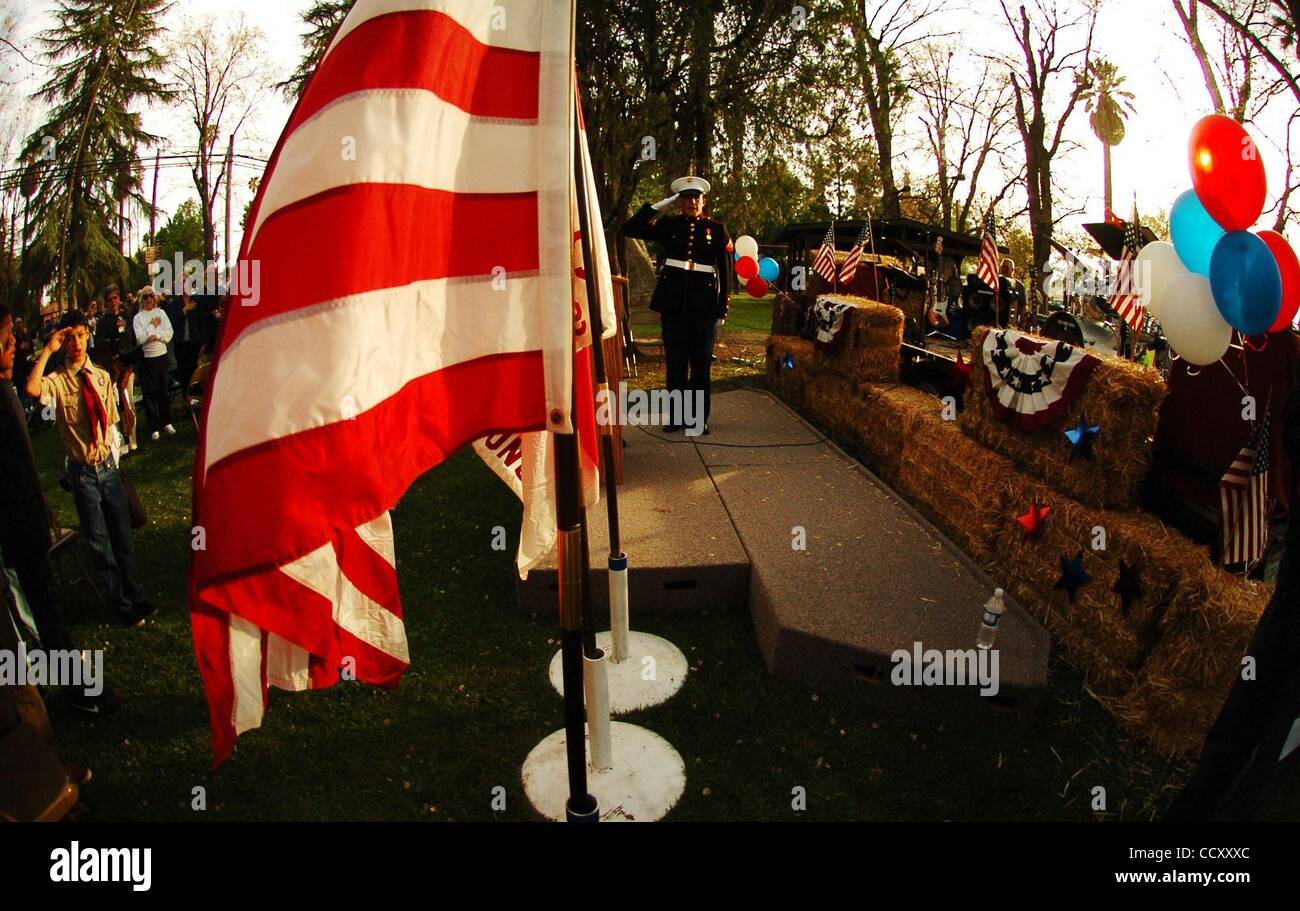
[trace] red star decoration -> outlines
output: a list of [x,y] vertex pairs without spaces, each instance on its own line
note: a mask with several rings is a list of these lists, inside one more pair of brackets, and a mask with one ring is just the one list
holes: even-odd
[[1050,512],[1050,506],[1040,506],[1036,501],[1032,501],[1029,511],[1017,519],[1024,529],[1027,537],[1032,538],[1039,536],[1046,518]]
[[965,361],[959,349],[957,356],[957,362],[952,366],[952,370],[957,379],[964,384],[969,382],[973,370],[972,364]]

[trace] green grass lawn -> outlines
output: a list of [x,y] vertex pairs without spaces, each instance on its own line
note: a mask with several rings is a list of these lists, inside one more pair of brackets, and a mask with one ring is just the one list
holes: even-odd
[[[236,755],[215,775],[210,775],[206,711],[191,646],[184,599],[189,531],[189,478],[195,434],[187,424],[177,437],[146,445],[126,465],[151,515],[151,524],[136,535],[141,575],[161,612],[141,630],[109,624],[105,608],[71,592],[66,606],[80,647],[106,649],[105,673],[129,694],[129,703],[112,719],[82,720],[55,692],[49,702],[64,760],[90,765],[95,779],[82,791],[89,818],[107,820],[535,820],[520,787],[520,766],[532,746],[562,725],[561,704],[545,677],[558,637],[555,615],[525,616],[516,607],[511,554],[491,550],[492,527],[503,524],[515,535],[521,512],[512,495],[467,451],[417,481],[395,511],[398,563],[413,662],[396,692],[349,684],[322,692],[290,694],[273,691],[264,727],[241,737]],[[1080,674],[1054,659],[1050,686],[1023,742],[1000,744],[887,716],[767,675],[755,644],[750,617],[742,611],[633,618],[635,627],[667,637],[685,651],[693,670],[682,692],[671,702],[630,719],[665,736],[687,761],[687,792],[671,818],[678,820],[996,820],[1150,820],[1186,778],[1187,767],[1166,762],[1127,736],[1082,689]],[[35,440],[55,509],[67,520],[74,516],[70,497],[53,484],[60,453],[55,434],[45,429]],[[1268,811],[1276,818],[1300,818],[1300,797],[1294,789]],[[1090,811],[1090,789],[1107,788],[1108,812]],[[791,791],[798,785],[807,790],[807,812],[792,812]],[[494,815],[491,794],[497,785],[507,789],[507,811]],[[191,810],[192,788],[206,788],[207,810]],[[720,387],[759,381],[751,375],[722,380]]]
[[[722,337],[735,333],[760,333],[765,336],[770,334],[775,293],[759,299],[752,298],[748,293],[742,291],[732,295],[730,316],[721,333]],[[637,338],[660,338],[662,333],[659,321],[634,324],[633,329]]]

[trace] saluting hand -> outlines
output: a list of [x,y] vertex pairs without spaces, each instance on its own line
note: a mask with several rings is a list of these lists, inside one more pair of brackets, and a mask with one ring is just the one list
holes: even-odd
[[675,194],[652,205],[652,207],[655,211],[662,212],[666,210],[678,200],[680,194]]

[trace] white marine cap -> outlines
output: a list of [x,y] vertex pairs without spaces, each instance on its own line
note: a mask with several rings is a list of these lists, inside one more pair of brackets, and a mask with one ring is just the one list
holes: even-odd
[[708,181],[698,177],[692,176],[676,179],[671,185],[672,191],[677,194],[694,191],[707,195],[711,190],[711,186]]

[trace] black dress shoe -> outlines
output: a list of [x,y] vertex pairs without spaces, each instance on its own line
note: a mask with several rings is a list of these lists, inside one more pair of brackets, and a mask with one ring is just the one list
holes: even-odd
[[157,607],[148,601],[143,601],[133,607],[133,616],[140,622],[157,614]]
[[138,614],[136,608],[132,608],[124,611],[115,609],[114,612],[120,623],[128,627],[137,627],[143,625],[144,621],[144,617]]
[[666,434],[674,434],[682,432],[684,428],[683,426],[675,425],[665,425],[662,431]]

